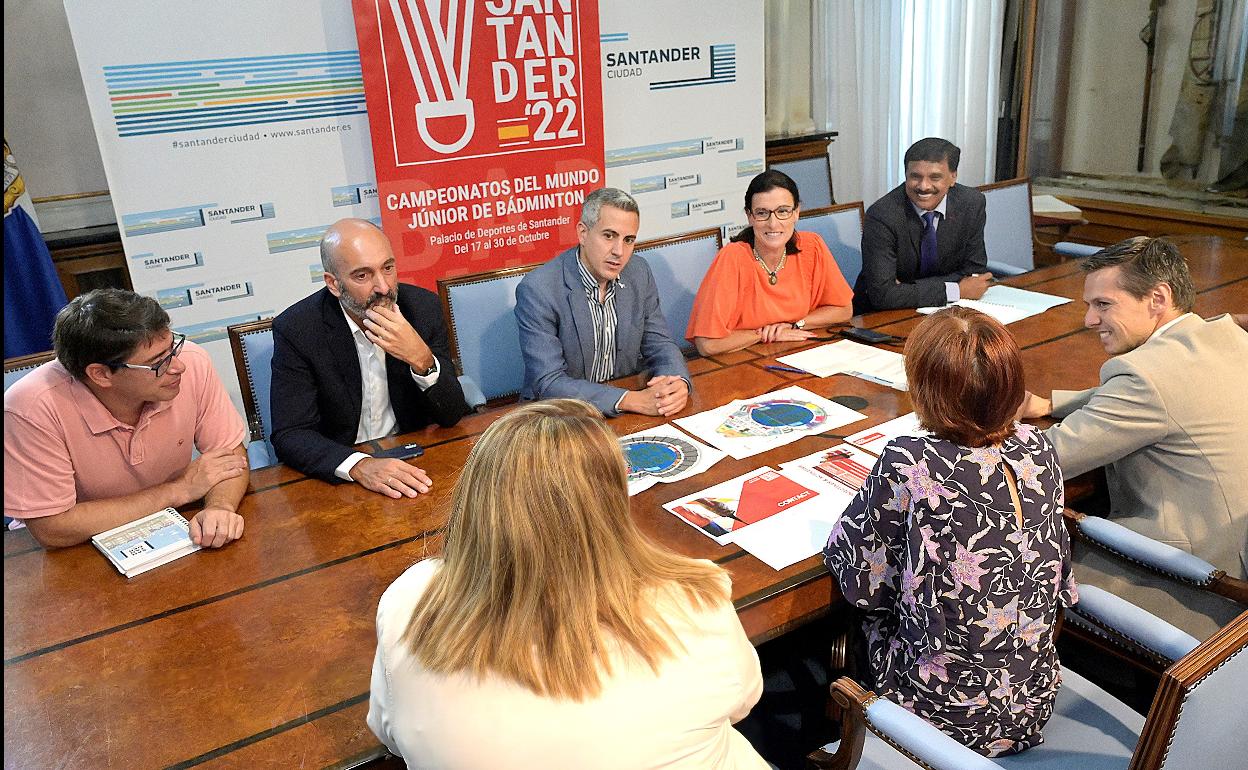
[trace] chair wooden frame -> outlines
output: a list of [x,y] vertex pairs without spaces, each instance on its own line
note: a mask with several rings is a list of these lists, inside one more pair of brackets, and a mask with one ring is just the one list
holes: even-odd
[[[1243,653],[1248,645],[1248,610],[1165,670],[1151,705],[1128,770],[1160,770],[1170,749],[1178,719],[1188,695],[1204,678],[1234,655]],[[872,727],[865,710],[880,697],[864,689],[851,679],[843,677],[830,685],[832,700],[843,712],[841,740],[835,754],[818,749],[808,756],[809,767],[825,770],[852,770],[860,761],[867,730],[870,729],[891,746],[923,768],[932,769]]]
[[242,337],[253,333],[271,330],[273,317],[228,326],[227,330],[243,400],[251,441],[265,440],[263,423],[260,416],[260,406],[257,402],[251,383],[249,364],[243,352]]
[[723,245],[722,233],[719,228],[708,228],[677,235],[664,237],[635,243],[633,253],[642,252],[688,241],[696,240],[707,237],[715,237],[717,246],[716,250],[722,249]]
[[856,208],[859,212],[860,226],[865,224],[865,207],[862,201],[853,202],[809,209],[802,209],[799,215],[799,222],[802,219],[836,213]]
[[449,335],[452,357],[452,362],[455,367],[457,376],[464,376],[458,331],[450,302],[451,289],[457,286],[486,282],[525,274],[545,263],[538,262],[520,266],[513,266],[459,276],[437,279],[437,290],[440,300],[444,319]]
[[55,358],[55,351],[45,351],[36,353],[4,359],[3,367],[6,374],[12,371],[27,368],[34,368],[42,364]]

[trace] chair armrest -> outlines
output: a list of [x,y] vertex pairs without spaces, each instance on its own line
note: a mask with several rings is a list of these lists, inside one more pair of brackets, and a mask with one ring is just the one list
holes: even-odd
[[864,726],[895,748],[919,764],[934,770],[999,770],[1000,765],[962,745],[922,718],[892,702],[865,691],[850,679],[842,677],[831,685],[832,698],[844,708],[842,739],[835,755],[821,749],[807,757],[818,768],[854,767],[860,756],[865,735]]
[[1156,616],[1117,596],[1095,586],[1082,584],[1078,586],[1079,602],[1069,610],[1102,629],[1119,635],[1144,649],[1169,661],[1179,660],[1200,644],[1198,640]]
[[1063,256],[1070,257],[1081,258],[1089,256],[1101,250],[1103,247],[1093,245],[1062,241],[1055,243],[1052,247],[1055,253]]
[[1227,576],[1225,572],[1195,555],[1148,537],[1105,518],[1087,515],[1067,509],[1065,515],[1071,526],[1072,534],[1116,556],[1155,573],[1220,595],[1243,604],[1248,604],[1248,582]]
[[1000,262],[995,262],[990,260],[987,263],[987,270],[995,275],[1014,276],[1021,275],[1029,271],[1028,269]]
[[475,411],[477,411],[486,404],[487,399],[481,389],[469,375],[460,375],[458,378],[468,406]]

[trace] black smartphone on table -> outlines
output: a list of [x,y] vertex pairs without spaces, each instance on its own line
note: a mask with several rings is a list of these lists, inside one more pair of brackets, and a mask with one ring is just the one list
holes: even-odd
[[904,340],[893,335],[875,331],[870,329],[851,327],[840,331],[839,333],[842,337],[859,342],[869,344],[898,344]]
[[417,443],[409,443],[396,446],[389,449],[376,451],[371,456],[375,458],[400,459],[403,460],[422,456],[424,452],[423,447]]

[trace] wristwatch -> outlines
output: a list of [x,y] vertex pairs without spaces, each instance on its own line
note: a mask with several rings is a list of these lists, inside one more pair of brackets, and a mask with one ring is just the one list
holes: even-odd
[[793,328],[798,330],[802,330],[806,324],[806,320],[804,318],[792,323]]
[[425,372],[417,372],[416,373],[414,369],[413,372],[416,376],[425,377],[431,376],[436,370],[437,368],[436,358],[434,362]]

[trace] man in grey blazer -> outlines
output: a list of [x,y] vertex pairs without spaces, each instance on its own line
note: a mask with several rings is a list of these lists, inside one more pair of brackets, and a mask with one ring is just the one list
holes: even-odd
[[[527,274],[517,288],[515,310],[525,367],[522,399],[576,398],[591,402],[608,417],[624,412],[669,416],[683,410],[693,386],[682,354],[669,333],[660,306],[655,281],[645,260],[631,257],[639,225],[639,206],[629,194],[613,188],[602,188],[587,196],[577,227],[579,244]],[[608,380],[644,371],[650,373],[644,389],[632,390],[603,384]]]
[[854,313],[859,314],[875,310],[939,306],[960,298],[979,299],[993,278],[988,271],[983,232],[986,219],[985,197],[976,189],[956,184],[961,149],[947,140],[931,137],[913,143],[904,156],[906,180],[867,209],[862,237],[863,268],[854,288]]
[[[1241,580],[1248,571],[1248,388],[1245,384],[1248,335],[1228,314],[1206,321],[1193,313],[1195,293],[1186,263],[1172,244],[1160,239],[1136,237],[1111,246],[1084,260],[1086,326],[1096,332],[1111,358],[1101,369],[1099,387],[1079,392],[1053,391],[1051,401],[1027,394],[1023,417],[1053,415],[1063,420],[1046,431],[1067,478],[1105,465],[1111,503],[1110,515],[1125,527],[1194,554]],[[1076,549],[1076,579],[1111,590],[1203,639],[1245,609],[1232,602],[1165,580],[1088,549]]]

